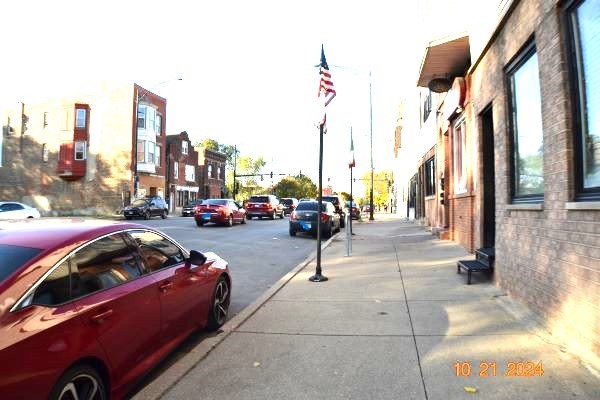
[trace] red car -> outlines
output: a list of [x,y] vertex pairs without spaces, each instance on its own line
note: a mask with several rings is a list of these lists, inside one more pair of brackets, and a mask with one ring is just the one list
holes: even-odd
[[193,331],[201,327],[216,329],[225,322],[230,302],[231,280],[227,263],[214,253],[189,252],[163,233],[147,227],[126,222],[90,221],[74,219],[3,223],[0,229],[0,399],[88,399],[92,400],[124,397],[139,378],[157,363]]
[[194,208],[194,216],[197,226],[202,226],[206,223],[211,222],[218,224],[222,224],[232,227],[236,221],[242,224],[245,224],[246,212],[244,208],[232,199],[206,199],[202,204],[198,205]]
[[277,216],[282,219],[284,218],[284,207],[276,196],[272,195],[255,195],[250,197],[247,203],[247,219],[251,219],[253,217],[258,217],[259,220],[266,217],[272,220]]

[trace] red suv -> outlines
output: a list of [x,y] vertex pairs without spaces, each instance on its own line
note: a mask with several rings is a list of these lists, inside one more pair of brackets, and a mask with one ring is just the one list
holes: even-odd
[[257,217],[260,219],[267,217],[274,220],[276,216],[284,219],[284,206],[279,201],[277,197],[273,195],[257,195],[255,196],[251,196],[246,205],[246,217],[249,221],[253,217]]

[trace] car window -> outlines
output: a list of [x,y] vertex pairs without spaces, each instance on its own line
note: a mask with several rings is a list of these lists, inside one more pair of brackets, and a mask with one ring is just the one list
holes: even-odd
[[142,274],[140,270],[133,252],[123,239],[120,234],[115,234],[103,238],[92,243],[79,250],[71,256],[71,267],[74,277],[78,282],[77,292],[73,297],[89,294],[104,289],[110,288],[136,278]]
[[143,206],[147,204],[146,200],[140,199],[136,200],[131,204],[134,206]]
[[219,199],[213,199],[209,200],[207,200],[203,203],[205,204],[210,205],[227,205],[228,203],[228,201],[227,200]]
[[70,294],[69,267],[69,259],[67,258],[49,275],[42,282],[36,289],[32,299],[32,304],[46,305],[51,306],[61,304],[67,302],[72,298]]
[[173,242],[154,232],[148,231],[131,231],[130,234],[138,245],[141,253],[144,265],[148,271],[153,272],[183,262],[185,257],[181,250]]
[[1,206],[2,211],[12,211],[21,210],[25,208],[21,205],[16,203],[6,203]]
[[[311,201],[309,202],[300,202],[296,208],[296,211],[316,211],[318,208],[318,203],[316,202]],[[327,205],[328,203],[323,202],[322,205],[321,209],[322,211],[326,211],[327,209]]]
[[249,202],[264,203],[268,203],[270,200],[268,196],[251,196],[249,200]]
[[0,244],[0,267],[0,282],[2,281],[20,267],[38,255],[41,251],[41,249],[9,245]]

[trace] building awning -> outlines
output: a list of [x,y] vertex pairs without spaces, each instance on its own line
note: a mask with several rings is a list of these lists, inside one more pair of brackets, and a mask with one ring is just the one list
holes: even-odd
[[428,87],[429,82],[436,78],[445,78],[452,82],[453,78],[457,76],[462,76],[470,63],[470,55],[469,36],[463,33],[456,36],[448,37],[438,40],[430,42],[426,50],[421,64],[417,86],[422,87]]

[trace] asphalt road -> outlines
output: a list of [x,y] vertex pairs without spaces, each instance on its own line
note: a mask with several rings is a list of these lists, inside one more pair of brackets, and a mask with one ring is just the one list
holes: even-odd
[[159,218],[131,221],[159,229],[176,240],[189,250],[212,251],[228,261],[232,277],[232,301],[230,307],[230,319],[259,297],[262,293],[303,260],[312,252],[316,250],[316,240],[312,237],[300,235],[291,238],[288,232],[288,219],[260,220],[254,219],[229,227],[212,224],[197,227],[193,217],[183,217],[170,215],[165,221]]

